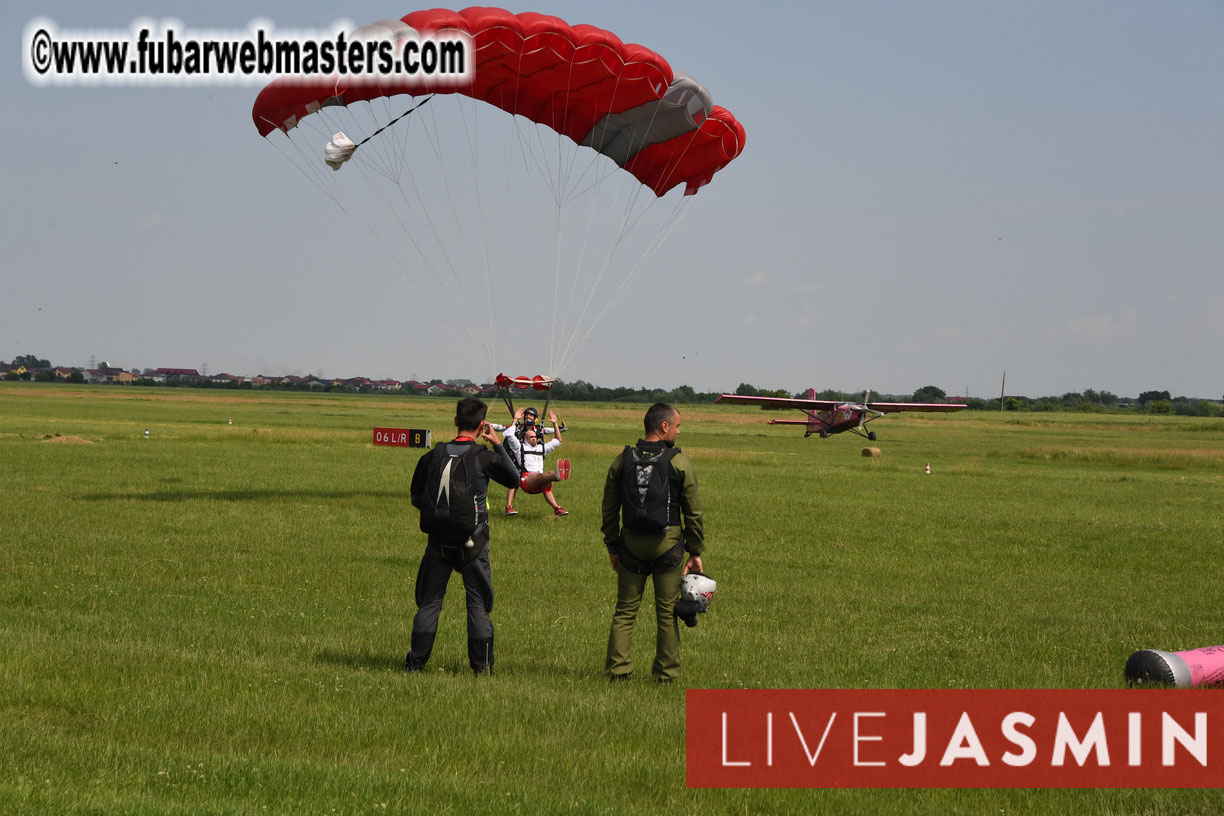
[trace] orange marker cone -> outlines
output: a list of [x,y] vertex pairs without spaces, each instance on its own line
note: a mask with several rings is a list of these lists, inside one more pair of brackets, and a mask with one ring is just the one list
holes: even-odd
[[925,464],[925,469],[924,471],[925,475],[930,475],[931,473],[929,462]]

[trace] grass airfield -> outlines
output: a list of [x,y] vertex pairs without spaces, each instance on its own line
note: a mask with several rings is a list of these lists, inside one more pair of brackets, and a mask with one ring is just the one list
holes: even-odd
[[[520,496],[517,519],[500,518],[504,490],[491,489],[497,677],[474,679],[466,664],[462,585],[454,578],[427,673],[409,678],[399,671],[410,635],[413,583],[423,544],[406,491],[419,451],[371,445],[373,426],[431,428],[436,442],[452,435],[452,399],[0,383],[0,552],[0,813],[130,814],[335,813],[988,813],[1215,814],[1224,811],[1220,790],[686,790],[684,780],[684,688],[1118,688],[1126,656],[1140,647],[1179,650],[1224,642],[1218,575],[1224,528],[1224,420],[1121,414],[970,413],[887,417],[874,424],[882,457],[862,458],[863,440],[847,435],[821,440],[763,423],[777,413],[719,406],[683,406],[680,444],[695,462],[706,510],[707,571],[719,581],[719,595],[696,629],[682,629],[683,678],[670,688],[648,682],[654,630],[648,611],[638,620],[635,681],[611,686],[601,672],[615,586],[599,533],[599,505],[607,464],[640,434],[645,405],[560,404],[574,476],[555,490],[570,517],[555,519],[540,497]],[[491,419],[506,422],[504,405],[492,404]]]

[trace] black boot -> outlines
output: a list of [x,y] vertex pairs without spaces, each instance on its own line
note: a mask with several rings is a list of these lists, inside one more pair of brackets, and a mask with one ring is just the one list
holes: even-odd
[[436,635],[434,632],[417,632],[413,631],[411,641],[411,648],[405,659],[405,671],[409,673],[415,673],[423,670],[430,656]]
[[493,638],[468,639],[469,660],[470,666],[477,675],[492,675],[494,658],[493,653]]

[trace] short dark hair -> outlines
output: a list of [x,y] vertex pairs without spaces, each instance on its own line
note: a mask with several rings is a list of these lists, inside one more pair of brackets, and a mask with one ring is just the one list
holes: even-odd
[[659,402],[651,406],[646,413],[644,420],[644,424],[646,435],[660,430],[663,422],[668,421],[672,421],[673,417],[678,413],[674,407],[667,403]]
[[480,428],[486,417],[488,408],[484,402],[475,397],[468,397],[458,401],[456,407],[455,421],[458,429],[462,431],[474,431]]

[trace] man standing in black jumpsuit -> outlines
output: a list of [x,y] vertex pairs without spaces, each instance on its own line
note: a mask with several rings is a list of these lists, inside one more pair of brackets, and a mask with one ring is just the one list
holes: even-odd
[[[477,534],[457,540],[431,533],[419,567],[415,588],[415,599],[418,609],[413,621],[410,649],[404,666],[408,672],[421,672],[430,657],[445,593],[452,572],[458,571],[462,577],[466,598],[469,664],[476,674],[493,674],[493,627],[489,615],[493,606],[488,528],[487,487],[490,478],[508,488],[518,486],[519,473],[502,444],[502,440],[486,421],[487,407],[481,400],[470,397],[457,402],[455,421],[458,433],[454,440],[437,446],[418,460],[410,488],[412,504],[420,510],[435,498],[425,495],[431,462],[438,457],[461,456],[476,446],[472,491],[476,507]],[[478,446],[477,439],[492,443],[492,449]]]

